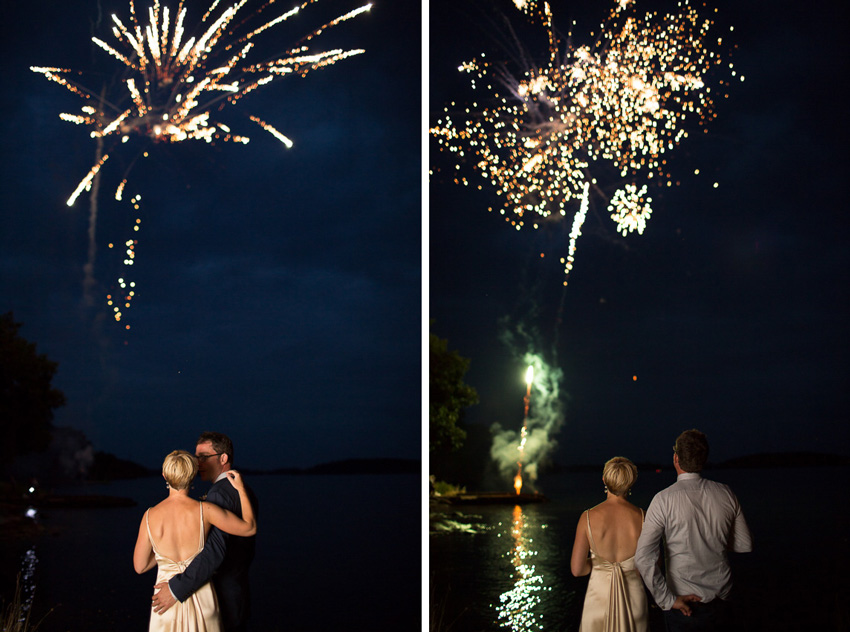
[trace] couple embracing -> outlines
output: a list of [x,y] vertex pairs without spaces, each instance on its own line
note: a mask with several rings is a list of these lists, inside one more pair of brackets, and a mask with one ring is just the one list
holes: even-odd
[[[221,433],[205,432],[198,439],[194,455],[178,449],[166,456],[162,471],[168,492],[167,498],[144,513],[134,552],[134,568],[139,575],[157,566],[158,570],[149,626],[150,632],[231,632],[247,630],[249,610],[248,570],[254,556],[257,507],[256,498],[233,467],[233,448],[231,440]],[[189,488],[196,475],[214,484],[202,502],[189,498]]]
[[[700,473],[708,458],[709,447],[706,435],[697,430],[687,430],[679,436],[674,447],[673,463],[677,473],[676,483],[655,495],[646,513],[625,499],[637,477],[637,468],[630,460],[617,456],[606,463],[602,474],[607,500],[583,513],[578,523],[571,561],[571,571],[576,576],[590,575],[579,632],[646,632],[648,628],[648,607],[644,583],[662,611],[668,632],[683,630],[727,630],[730,625],[727,600],[732,584],[727,552],[749,552],[752,548],[752,539],[737,498],[727,486],[702,478]],[[662,541],[667,574],[662,570]]]

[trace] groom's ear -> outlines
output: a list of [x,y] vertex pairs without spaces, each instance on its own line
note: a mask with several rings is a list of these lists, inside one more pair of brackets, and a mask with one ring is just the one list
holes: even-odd
[[225,453],[221,455],[222,459],[220,463],[225,464],[229,463],[229,456]]

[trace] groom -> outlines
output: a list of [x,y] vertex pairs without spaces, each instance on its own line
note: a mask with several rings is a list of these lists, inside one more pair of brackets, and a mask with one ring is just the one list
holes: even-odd
[[[748,552],[752,550],[752,538],[737,498],[728,486],[701,477],[700,473],[708,458],[709,445],[705,434],[696,429],[684,431],[675,441],[673,461],[677,476],[677,482],[655,495],[647,511],[634,559],[641,576],[656,602],[663,611],[668,632],[676,632],[680,630],[724,631],[730,628],[728,601],[732,585],[731,572],[726,552]],[[666,555],[667,568],[666,577],[657,564],[662,547]]]
[[[224,632],[242,632],[247,630],[250,608],[249,568],[255,554],[255,537],[242,538],[225,534],[213,526],[202,550],[183,573],[155,586],[153,604],[155,612],[161,614],[167,610],[178,600],[183,602],[199,588],[211,580],[216,590]],[[205,500],[242,516],[240,497],[225,475],[233,466],[233,447],[230,438],[223,434],[215,432],[203,432],[198,439],[195,452],[198,462],[200,479],[214,482]],[[256,516],[258,505],[254,492],[245,486]]]

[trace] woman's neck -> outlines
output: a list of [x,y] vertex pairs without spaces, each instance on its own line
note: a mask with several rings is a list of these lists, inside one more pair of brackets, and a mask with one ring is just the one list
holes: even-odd
[[628,502],[624,496],[618,496],[614,494],[609,491],[606,501],[611,503],[618,504],[623,504]]

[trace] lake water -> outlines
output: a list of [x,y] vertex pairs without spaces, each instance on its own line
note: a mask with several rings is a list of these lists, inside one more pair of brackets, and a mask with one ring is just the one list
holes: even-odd
[[[260,499],[260,520],[256,559],[252,567],[253,629],[262,631],[395,630],[419,630],[421,623],[421,487],[418,475],[342,476],[274,476],[245,477]],[[51,510],[38,518],[57,534],[40,537],[20,564],[31,569],[35,620],[49,607],[53,609],[44,618],[38,632],[90,630],[146,630],[155,571],[139,576],[132,568],[132,554],[143,511],[165,497],[166,490],[161,477],[87,486],[84,492],[132,497],[139,506],[126,509]],[[208,486],[199,482],[197,492]],[[67,492],[84,493],[79,488]]]
[[[436,622],[435,632],[533,631],[540,630],[576,631],[579,626],[587,578],[573,578],[568,566],[580,512],[604,500],[600,473],[569,473],[545,476],[540,489],[551,501],[520,506],[502,505],[431,508],[429,542],[431,619]],[[815,468],[750,470],[722,470],[704,473],[706,477],[729,484],[738,496],[755,540],[753,553],[731,555],[740,630],[806,631],[811,630],[850,630],[847,570],[850,559],[850,511],[848,507],[847,468]],[[641,472],[630,501],[646,509],[653,495],[676,480],[671,470],[660,473]],[[657,608],[651,609],[651,630],[664,631],[663,621]]]

